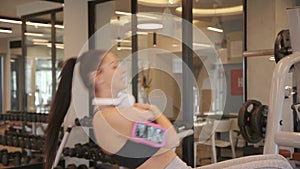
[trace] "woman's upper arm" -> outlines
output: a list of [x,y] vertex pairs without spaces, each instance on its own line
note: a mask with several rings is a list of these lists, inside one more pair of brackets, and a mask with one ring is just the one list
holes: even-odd
[[142,121],[146,120],[151,121],[155,120],[155,116],[149,111],[144,110],[133,107],[129,107],[125,108],[118,108],[116,109],[120,115],[127,119],[127,120],[135,122],[135,121],[139,121],[143,120]]

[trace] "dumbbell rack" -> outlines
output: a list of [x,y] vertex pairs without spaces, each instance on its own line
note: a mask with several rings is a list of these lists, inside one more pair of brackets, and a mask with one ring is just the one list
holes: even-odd
[[[65,145],[73,128],[78,126],[83,127],[91,128],[92,120],[88,117],[86,116],[81,119],[75,119],[75,123],[71,125],[68,125],[68,126],[64,134],[64,136],[61,142],[56,155],[55,160],[53,164],[52,169],[64,169],[60,166],[57,166],[58,163],[62,154],[66,157],[71,157],[80,158],[88,160],[93,163],[92,167],[98,168],[99,162],[104,165],[109,164],[116,164],[112,159],[103,152],[99,146],[94,143],[90,142],[83,144],[84,145],[79,144],[75,144],[74,148],[65,147]],[[191,129],[187,129],[185,123],[175,123],[174,126],[178,133],[179,138],[182,139],[186,137],[194,134],[194,131]],[[76,168],[76,166],[71,164],[71,166],[66,168]],[[123,169],[122,165],[118,168]],[[78,168],[80,168],[80,166],[85,166],[83,165],[79,165]],[[80,149],[84,151],[80,152]],[[104,167],[99,167],[102,168]]]
[[[61,159],[62,155],[65,157],[69,157],[73,158],[84,159],[90,161],[90,166],[96,167],[100,163],[104,165],[107,164],[115,164],[111,159],[102,152],[100,147],[90,141],[90,142],[83,144],[83,146],[89,145],[89,147],[85,147],[86,151],[85,150],[86,154],[81,154],[79,148],[80,143],[75,144],[74,148],[66,147],[65,146],[67,142],[71,132],[74,127],[80,127],[91,128],[92,120],[88,117],[86,116],[80,119],[75,119],[75,120],[74,124],[68,125],[61,142],[56,154],[55,160],[52,166],[52,169],[55,169],[61,167],[58,164]],[[74,154],[66,153],[67,150],[71,152]],[[90,151],[91,148],[94,151]],[[71,166],[74,168],[75,165]],[[92,154],[87,154],[87,153],[91,153]]]
[[[42,149],[44,144],[43,141],[42,136],[36,136],[36,123],[46,123],[48,118],[47,114],[41,114],[33,112],[15,111],[8,111],[4,114],[0,114],[0,121],[7,125],[10,122],[22,122],[22,127],[16,129],[21,131],[19,132],[5,131],[3,135],[0,135],[0,149],[2,150],[9,149],[8,153],[12,151],[26,153],[24,157],[19,157],[22,158],[26,157],[25,164],[21,164],[17,162],[13,163],[19,165],[13,165],[6,163],[4,167],[0,165],[0,168],[19,168],[17,167],[26,168],[42,168],[43,164],[42,156]],[[23,131],[25,131],[24,123],[30,123],[32,132],[31,134],[27,134]],[[40,157],[38,161],[34,162],[33,163],[33,159],[29,164],[30,157],[34,153],[39,155]],[[14,128],[17,126],[13,126]],[[0,152],[0,156],[2,155]],[[12,154],[14,153],[9,153]]]
[[[67,157],[83,159],[90,161],[90,165],[96,168],[98,168],[96,166],[100,163],[104,165],[109,164],[115,164],[115,162],[111,159],[103,152],[99,146],[91,142],[91,141],[86,143],[82,145],[79,143],[75,144],[74,148],[66,147],[65,146],[65,145],[68,140],[69,136],[71,132],[74,127],[84,127],[90,129],[91,129],[91,126],[92,122],[90,118],[86,116],[80,119],[76,118],[74,124],[68,126],[65,132],[64,131],[64,136],[57,151],[57,154],[55,160],[53,164],[52,169],[60,168],[62,166],[58,166],[58,163],[62,154],[65,157]],[[82,153],[84,152],[79,152],[82,147],[86,150],[84,154]],[[66,153],[66,151],[70,151],[72,153]],[[75,165],[72,165],[72,167],[75,167]]]

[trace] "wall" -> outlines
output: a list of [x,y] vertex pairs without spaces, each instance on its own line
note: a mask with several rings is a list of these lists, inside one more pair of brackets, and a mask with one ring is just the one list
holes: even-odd
[[[294,6],[293,0],[247,0],[247,11],[248,9],[247,18],[247,50],[252,51],[264,49],[273,49],[274,47],[275,38],[280,30],[288,28],[286,8]],[[275,65],[275,61],[270,61],[270,57],[274,55],[269,55],[269,56],[247,57],[247,91],[248,95],[247,99],[254,99],[259,100],[262,104],[269,105],[270,87],[272,84],[272,76]],[[283,130],[291,131],[293,127],[292,121],[293,121],[292,113],[290,107],[292,103],[291,99],[284,99],[283,112],[286,113],[282,116],[282,120],[287,123],[283,123]],[[291,84],[291,75],[288,75],[288,79],[287,84]],[[289,151],[293,151],[292,147]]]
[[[64,52],[65,60],[71,57],[78,56],[88,38],[88,8],[86,0],[64,0],[64,43],[65,47]],[[84,143],[88,141],[87,133],[84,132],[82,128],[76,127],[72,130],[70,135],[66,146],[72,146],[77,143]],[[75,107],[82,109],[76,111],[81,112],[87,112],[88,108],[88,95],[84,89],[80,84],[76,83],[79,86],[76,86],[76,93],[80,95],[80,97],[72,96],[81,99],[75,102],[80,106]],[[66,128],[69,124],[74,124],[74,119],[78,117],[79,114],[75,114],[75,110],[74,104],[73,100],[69,109],[64,124]],[[66,158],[66,164],[73,163],[77,164],[89,163],[85,160],[70,158]],[[74,73],[73,78],[73,84],[76,80],[78,83],[78,74]]]
[[[288,27],[287,22],[287,15],[285,9],[292,6],[292,0],[263,0],[265,1],[257,0],[248,0],[247,6],[248,10],[247,17],[247,50],[249,51],[267,49],[273,49],[276,35],[279,31]],[[262,57],[252,57],[247,59],[247,87],[248,99],[256,99],[260,100],[264,104],[269,104],[269,99],[272,73],[275,66],[275,62],[269,60],[269,56],[264,56]]]

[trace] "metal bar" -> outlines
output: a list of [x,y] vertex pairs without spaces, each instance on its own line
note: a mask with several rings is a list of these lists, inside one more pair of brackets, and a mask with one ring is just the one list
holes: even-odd
[[[243,86],[244,84],[243,91],[243,102],[246,102],[248,98],[247,87],[247,58],[245,57],[243,57]],[[243,47],[244,51],[247,51],[247,0],[243,0],[243,6],[244,16],[243,14],[244,18],[242,19],[244,19],[243,24],[244,22],[244,29],[243,27],[244,35],[244,42]]]
[[95,32],[95,24],[96,20],[95,13],[96,3],[93,1],[89,1],[88,4],[88,35],[89,39],[88,46],[89,44],[89,49],[94,49],[95,47],[95,41],[94,43],[95,38],[91,38]]
[[19,79],[21,83],[20,87],[20,91],[21,95],[19,98],[23,98],[18,101],[20,101],[19,105],[20,110],[26,111],[27,109],[27,102],[26,85],[26,71],[25,66],[26,68],[27,51],[27,47],[26,42],[25,33],[27,29],[26,28],[26,22],[27,20],[23,17],[21,17],[22,23],[22,56],[20,62],[21,60],[20,69],[22,71],[18,71],[20,72],[20,79]]
[[132,0],[131,3],[131,11],[132,15],[131,17],[132,23],[131,21],[132,37],[132,79],[132,93],[135,97],[136,98],[136,102],[138,102],[138,56],[137,52],[138,50],[138,45],[137,26],[137,18],[138,4],[137,0]]
[[[193,34],[192,24],[193,16],[192,11],[193,5],[193,1],[187,0],[182,0],[182,37],[182,51],[183,67],[182,65],[183,73],[183,94],[182,92],[184,102],[182,103],[183,107],[182,112],[183,110],[183,120],[188,124],[187,128],[193,128],[193,87],[191,74],[193,67],[193,48],[192,50]],[[194,166],[194,136],[189,136],[184,138],[182,144],[182,150],[183,160],[190,166]],[[183,66],[186,64],[188,66]]]
[[300,137],[300,133],[296,132],[280,131],[276,133],[275,134],[274,139],[276,144],[278,144],[280,146],[286,146],[291,147],[300,148],[300,141],[299,143]]
[[274,49],[265,49],[261,50],[247,51],[243,52],[243,56],[246,57],[250,57],[261,56],[265,56],[274,55]]
[[56,77],[56,58],[57,60],[56,51],[56,31],[55,24],[56,18],[56,14],[55,12],[51,12],[51,61],[52,67],[51,65],[52,79],[52,98],[54,98],[56,91],[56,82],[57,84]]

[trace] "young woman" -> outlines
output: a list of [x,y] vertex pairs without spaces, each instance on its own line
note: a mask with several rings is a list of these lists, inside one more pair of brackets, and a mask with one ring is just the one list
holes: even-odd
[[[175,130],[170,122],[160,111],[157,107],[147,104],[135,104],[134,106],[120,107],[116,105],[100,105],[94,105],[93,129],[98,145],[120,165],[129,168],[165,168],[176,156],[172,149],[178,145],[178,138]],[[73,70],[76,63],[79,63],[79,73],[84,85],[88,88],[91,98],[103,98],[110,99],[117,98],[119,92],[127,88],[127,84],[125,80],[126,73],[125,69],[119,66],[119,62],[116,56],[112,53],[95,50],[91,50],[77,58],[72,58],[66,61],[63,68],[59,85],[50,111],[48,127],[46,133],[45,157],[46,161],[45,168],[50,169],[56,154],[53,148],[57,148],[59,130],[70,104],[72,83]],[[152,124],[153,122],[166,130],[165,144],[162,146],[154,146],[136,141],[132,136],[132,132],[134,124],[142,121],[147,121]]]
[[[136,104],[132,106],[120,107],[114,104],[108,105],[96,104],[93,108],[93,129],[97,143],[103,150],[106,153],[120,165],[128,168],[149,169],[191,169],[174,153],[173,148],[178,145],[178,139],[177,134],[169,120],[163,115],[157,107],[147,104]],[[65,116],[70,104],[71,98],[73,72],[75,64],[79,64],[79,72],[82,82],[88,90],[91,99],[97,99],[101,98],[110,99],[116,99],[120,91],[125,89],[127,85],[125,81],[125,69],[119,66],[119,62],[116,56],[112,53],[95,50],[91,50],[83,54],[77,58],[71,58],[66,61],[62,70],[60,82],[50,110],[48,126],[46,133],[45,156],[45,169],[50,169],[54,161],[58,145],[58,135]],[[251,168],[259,166],[262,168],[275,166],[277,168],[291,168],[286,159],[277,155],[262,155],[264,156],[246,157],[227,161],[203,167],[207,169],[218,168]],[[134,135],[132,135],[134,129],[137,122],[143,122],[148,121],[150,127],[154,124],[166,130],[167,135],[162,146],[154,146],[145,142],[137,141]]]

